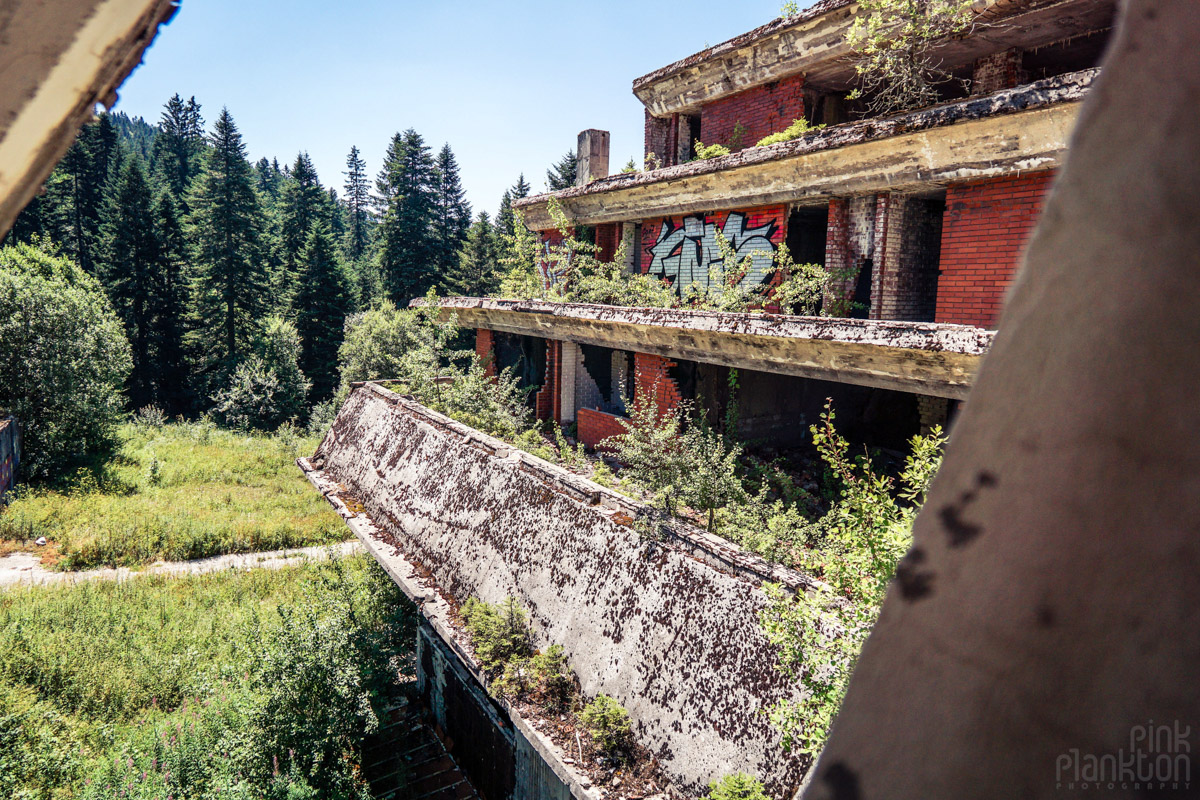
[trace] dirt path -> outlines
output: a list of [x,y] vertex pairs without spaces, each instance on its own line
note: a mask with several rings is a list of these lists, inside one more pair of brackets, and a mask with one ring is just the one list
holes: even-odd
[[254,553],[225,555],[185,562],[161,562],[134,569],[122,567],[69,572],[48,570],[41,566],[38,555],[31,553],[14,553],[0,558],[0,588],[20,584],[50,584],[88,580],[122,580],[145,575],[193,575],[233,569],[275,569],[298,564],[306,560],[324,560],[331,554],[342,556],[362,552],[363,546],[356,540],[333,545]]

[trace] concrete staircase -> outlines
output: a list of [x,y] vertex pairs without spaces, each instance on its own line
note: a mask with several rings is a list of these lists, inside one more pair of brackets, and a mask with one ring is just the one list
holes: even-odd
[[406,692],[382,715],[380,730],[367,739],[363,758],[364,770],[376,800],[479,800],[479,796],[425,719],[425,714],[415,699],[415,692]]

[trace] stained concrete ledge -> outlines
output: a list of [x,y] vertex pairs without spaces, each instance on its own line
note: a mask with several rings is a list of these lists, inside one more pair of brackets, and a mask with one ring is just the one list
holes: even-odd
[[816,131],[795,140],[763,147],[752,147],[724,157],[691,162],[648,172],[613,175],[582,186],[514,201],[530,229],[546,230],[555,226],[546,204],[554,196],[574,223],[591,224],[670,216],[704,210],[751,207],[820,196],[842,196],[867,191],[900,190],[938,183],[1059,167],[1080,104],[1100,71],[1089,69],[1034,82],[1020,87],[885,118],[841,124]]
[[455,313],[459,325],[634,351],[734,367],[959,399],[964,399],[995,333],[965,325],[668,309],[629,308],[603,305],[456,297],[439,300],[445,314]]
[[760,584],[766,576],[800,589],[817,585],[811,578],[767,564],[734,546],[679,524],[663,532],[661,540],[641,536],[633,525],[649,509],[373,384],[356,386],[315,455],[299,464],[399,584],[419,603],[434,629],[477,672],[469,647],[449,622],[455,605],[474,595],[492,603],[513,595],[528,610],[541,645],[561,644],[586,696],[609,693],[630,711],[637,735],[678,789],[698,796],[708,782],[738,770],[758,775],[778,796],[796,790],[809,761],[783,750],[763,711],[779,698],[796,698],[798,689],[775,669],[776,655],[758,626],[758,614],[768,603]]
[[97,102],[111,108],[116,100],[116,90],[138,63],[161,25],[172,19],[180,0],[6,0],[0,3],[0,214],[0,236],[6,233],[19,212],[32,198],[73,141],[81,125],[92,119]]

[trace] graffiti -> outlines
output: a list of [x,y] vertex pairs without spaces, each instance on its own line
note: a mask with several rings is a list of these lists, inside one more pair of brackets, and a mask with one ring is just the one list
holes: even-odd
[[669,220],[664,221],[657,241],[649,250],[652,258],[648,272],[670,279],[673,285],[682,290],[693,282],[706,286],[710,283],[710,266],[719,265],[722,259],[716,232],[721,232],[740,261],[748,256],[752,258],[752,268],[742,280],[750,285],[756,285],[768,279],[773,271],[773,261],[776,245],[771,241],[777,230],[774,221],[758,227],[748,228],[746,215],[740,212],[730,212],[723,226],[707,221],[702,215],[683,218],[682,225],[673,226]]

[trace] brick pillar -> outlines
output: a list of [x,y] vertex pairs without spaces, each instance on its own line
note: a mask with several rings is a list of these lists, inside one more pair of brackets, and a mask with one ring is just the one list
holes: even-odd
[[644,156],[648,157],[653,153],[663,166],[667,166],[669,155],[674,153],[674,144],[671,137],[673,117],[661,118],[653,117],[647,108],[645,112],[645,139]]
[[941,426],[943,434],[945,434],[948,418],[949,402],[947,398],[922,395],[918,395],[917,399],[922,435],[927,435],[934,426]]
[[561,341],[547,340],[547,348],[546,371],[543,386],[535,395],[535,414],[538,419],[559,419],[561,406],[559,387],[560,373]]
[[635,353],[635,402],[649,397],[656,405],[659,416],[665,416],[678,410],[682,402],[681,394],[677,383],[669,374],[669,368],[675,366],[675,362],[660,356],[641,353]]
[[971,95],[982,95],[1017,86],[1025,81],[1023,67],[1023,51],[1017,47],[978,59],[974,65],[971,86]]
[[475,352],[484,365],[486,374],[490,377],[496,375],[494,348],[493,331],[488,329],[478,328],[476,332]]
[[875,243],[873,264],[871,318],[888,320],[933,321],[936,309],[937,283],[942,221],[941,203],[934,201],[893,193],[879,196],[876,206]]
[[578,406],[577,397],[577,382],[578,374],[582,369],[582,353],[577,343],[565,341],[560,343],[559,396],[559,413],[556,418],[560,423],[565,424],[575,421]]
[[879,200],[875,195],[865,195],[849,198],[831,198],[829,208],[826,253],[826,267],[831,275],[825,289],[824,302],[827,310],[837,304],[847,303],[853,299],[860,271],[864,268],[866,259],[873,258],[876,232],[876,213]]

